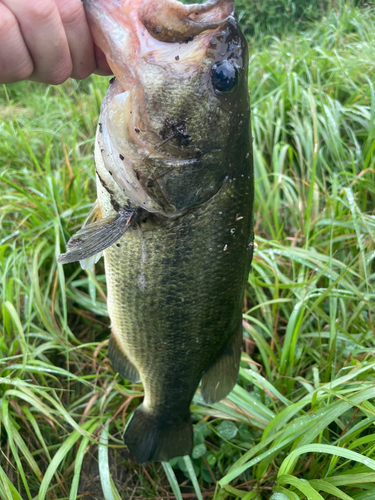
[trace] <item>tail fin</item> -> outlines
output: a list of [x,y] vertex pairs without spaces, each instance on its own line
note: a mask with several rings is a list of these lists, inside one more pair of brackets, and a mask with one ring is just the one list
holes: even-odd
[[175,423],[168,422],[162,419],[151,416],[140,406],[135,412],[125,431],[124,438],[125,443],[128,447],[130,452],[136,459],[139,464],[143,464],[150,461],[168,461],[175,457],[191,454],[193,443],[193,432],[190,414],[186,420]]

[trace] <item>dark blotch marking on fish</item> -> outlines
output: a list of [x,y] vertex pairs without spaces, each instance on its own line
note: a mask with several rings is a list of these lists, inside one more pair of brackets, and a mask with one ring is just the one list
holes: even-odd
[[140,133],[140,129],[136,127],[135,129],[134,129],[136,133]]
[[111,171],[108,171],[111,176],[113,175]]
[[164,141],[166,141],[174,137],[176,138],[179,145],[187,145],[191,142],[192,138],[188,133],[187,121],[186,119],[180,120],[171,120],[167,117],[164,122],[164,125],[160,132],[160,134]]
[[102,133],[103,131],[102,127],[102,123],[97,124],[99,125],[99,132]]
[[140,174],[138,170],[134,169],[133,169],[136,175],[137,180],[140,180]]
[[120,248],[121,245],[118,243],[115,245]]
[[124,156],[121,154],[119,154],[119,158],[123,161],[124,160]]
[[147,184],[146,182],[146,186],[150,188],[154,187],[154,180],[152,179],[148,179]]
[[178,54],[176,57],[175,55],[175,59],[177,62],[180,58]]
[[101,177],[96,168],[96,173],[102,185],[110,195],[113,195],[114,193],[114,191],[113,191],[107,186],[105,182]]
[[187,44],[191,41],[193,41],[194,37],[193,36],[190,36],[184,41],[178,43],[182,44],[184,43]]
[[119,212],[121,209],[121,207],[119,203],[114,199],[113,195],[110,195],[110,202],[113,208],[116,212]]
[[113,84],[116,78],[117,77],[113,77],[109,80],[109,84]]
[[[119,212],[121,209],[121,207],[119,203],[115,200],[114,195],[114,191],[111,190],[107,185],[100,175],[96,169],[96,173],[104,189],[109,193],[110,197],[110,202],[113,208],[116,212]],[[109,173],[112,175],[112,174],[110,171]]]
[[78,245],[83,243],[83,240],[79,238],[75,239],[69,240],[69,245]]

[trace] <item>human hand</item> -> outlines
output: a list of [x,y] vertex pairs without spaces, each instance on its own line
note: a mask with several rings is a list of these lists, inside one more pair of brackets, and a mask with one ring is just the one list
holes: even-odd
[[62,83],[70,77],[77,79],[87,78],[93,72],[104,75],[112,74],[103,52],[95,45],[92,39],[81,0],[0,0],[0,83],[9,83],[27,79],[56,85]]

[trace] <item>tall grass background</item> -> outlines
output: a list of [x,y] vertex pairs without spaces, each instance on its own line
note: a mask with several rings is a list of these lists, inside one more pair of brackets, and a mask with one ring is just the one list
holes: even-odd
[[105,355],[109,332],[103,262],[84,272],[76,263],[63,268],[55,261],[69,238],[80,226],[96,197],[92,152],[100,104],[107,87],[107,79],[94,76],[83,82],[69,81],[58,87],[46,87],[29,81],[0,87],[0,441],[0,496],[1,500],[88,499],[200,498],[260,500],[369,500],[375,498],[375,347],[374,343],[375,217],[375,91],[375,12],[371,6],[348,3],[317,3],[312,11],[306,2],[248,2],[238,0],[238,10],[250,42],[249,88],[251,93],[256,189],[255,216],[256,250],[244,303],[244,345],[238,384],[226,400],[207,407],[197,393],[192,406],[195,442],[192,459],[175,459],[167,464],[136,465],[123,445],[122,432],[134,408],[142,401],[142,387],[117,377]]

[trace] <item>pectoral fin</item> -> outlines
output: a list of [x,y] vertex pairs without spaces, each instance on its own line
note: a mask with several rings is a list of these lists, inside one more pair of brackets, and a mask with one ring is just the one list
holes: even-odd
[[[102,219],[101,211],[98,200],[96,200],[93,206],[87,216],[82,226],[82,228],[99,220]],[[80,260],[80,264],[83,269],[87,269],[90,268],[99,261],[103,255],[102,251],[86,259]]]
[[235,385],[238,374],[240,364],[241,348],[243,334],[242,333],[242,324],[241,327],[232,339],[216,362],[205,372],[202,378],[201,394],[205,402],[209,404],[212,404],[219,401],[228,395]]
[[82,228],[97,221],[102,219],[102,216],[99,204],[98,199],[97,199],[92,207],[83,223]]
[[98,262],[103,255],[103,252],[99,252],[91,257],[87,258],[84,259],[79,261],[82,268],[83,269],[88,269]]
[[66,253],[60,255],[58,259],[59,263],[64,264],[79,261],[84,261],[100,253],[115,243],[136,220],[138,209],[128,208],[125,207],[120,209],[116,215],[110,216],[97,220],[95,213],[90,213],[85,223],[90,219],[95,221],[84,225],[68,242],[66,248]]

